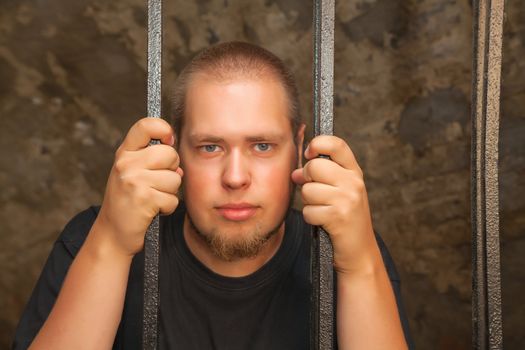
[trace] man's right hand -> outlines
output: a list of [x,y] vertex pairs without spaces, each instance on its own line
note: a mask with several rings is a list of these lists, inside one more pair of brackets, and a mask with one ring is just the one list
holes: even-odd
[[[125,255],[133,256],[143,248],[145,233],[152,220],[158,213],[169,214],[176,210],[179,202],[176,194],[180,186],[183,172],[179,165],[179,157],[174,147],[174,135],[173,130],[167,122],[159,118],[143,118],[133,125],[115,154],[115,160],[110,173],[106,187],[104,198],[97,220],[98,224],[105,228],[104,233],[113,247]],[[162,144],[148,146],[151,139],[159,139]]]

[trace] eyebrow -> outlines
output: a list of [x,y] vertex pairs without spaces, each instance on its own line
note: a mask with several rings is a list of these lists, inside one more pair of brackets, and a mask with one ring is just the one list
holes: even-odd
[[207,134],[190,134],[189,137],[190,141],[195,142],[204,142],[219,143],[223,141],[225,141],[221,138],[213,135]]
[[[258,135],[253,135],[245,137],[245,140],[249,142],[275,141],[281,141],[285,139],[285,136],[280,134],[256,134]],[[194,143],[202,142],[219,143],[224,142],[224,138],[210,134],[206,134],[196,133],[190,135],[189,138]]]

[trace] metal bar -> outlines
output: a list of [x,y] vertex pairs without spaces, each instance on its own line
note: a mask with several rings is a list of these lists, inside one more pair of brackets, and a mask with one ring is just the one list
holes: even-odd
[[[156,215],[146,232],[144,247],[144,286],[143,295],[144,299],[143,310],[143,349],[152,350],[157,348],[158,330],[159,288],[159,258],[160,252],[159,231],[159,215]],[[147,86],[147,116],[161,118],[161,65],[162,27],[161,14],[162,16],[161,0],[148,0],[148,62],[147,69],[148,73]],[[159,144],[160,140],[151,140],[149,145]]]
[[[314,68],[313,72],[314,78],[314,135],[326,134],[333,135],[333,88],[334,66],[334,32],[335,0],[314,0]],[[334,333],[335,316],[334,307],[333,248],[328,235],[321,227],[314,228],[312,247],[312,305],[311,322],[312,326],[311,335],[311,349],[317,349],[326,350],[333,349],[335,340]]]
[[472,300],[473,344],[476,349],[503,349],[501,301],[499,229],[498,182],[498,151],[501,65],[504,8],[504,0],[474,0],[474,49],[472,111],[472,156],[471,163],[472,175],[471,198],[472,208],[473,276],[472,283],[473,293]]

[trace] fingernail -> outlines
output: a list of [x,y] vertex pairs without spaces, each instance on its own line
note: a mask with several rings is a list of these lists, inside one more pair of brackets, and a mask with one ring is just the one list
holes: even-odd
[[171,135],[170,141],[170,145],[172,145],[173,146],[175,142],[175,138],[174,135]]

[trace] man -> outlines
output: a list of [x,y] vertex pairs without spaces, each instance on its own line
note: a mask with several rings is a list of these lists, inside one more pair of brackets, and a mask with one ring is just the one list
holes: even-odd
[[[245,43],[233,42],[214,46],[199,54],[180,75],[175,86],[173,128],[161,119],[145,118],[133,125],[117,152],[108,181],[102,206],[83,212],[68,224],[52,252],[19,326],[14,346],[22,348],[31,343],[31,349],[140,349],[141,315],[141,264],[144,235],[153,217],[160,212],[161,216],[160,311],[159,348],[194,349],[307,349],[309,336],[309,265],[310,225],[320,225],[329,233],[334,247],[334,266],[337,276],[337,341],[340,349],[405,349],[406,344],[400,319],[406,324],[401,308],[397,307],[392,283],[398,294],[395,272],[385,247],[374,235],[362,173],[348,145],[341,139],[331,136],[316,137],[303,151],[304,124],[300,122],[296,88],[289,72],[278,58],[264,49]],[[300,185],[304,208],[302,214],[290,209],[295,184]],[[160,139],[162,144],[148,147],[150,139]],[[301,168],[303,152],[308,162]],[[330,159],[317,158],[320,154],[329,155]]]

